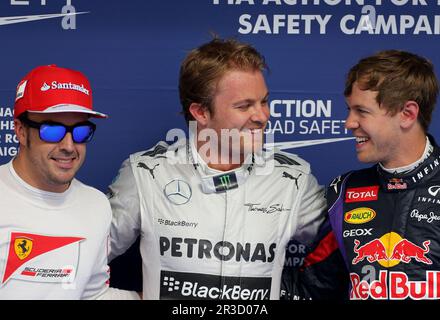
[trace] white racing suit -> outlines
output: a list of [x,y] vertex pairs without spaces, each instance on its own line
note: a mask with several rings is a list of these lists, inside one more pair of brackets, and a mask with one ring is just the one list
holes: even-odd
[[322,214],[325,204],[323,189],[310,172],[309,164],[295,155],[284,153],[272,153],[270,157],[252,155],[252,161],[233,171],[222,172],[209,168],[199,156],[192,143],[182,139],[170,146],[162,141],[150,150],[133,154],[123,163],[118,175],[110,186],[108,195],[112,207],[113,217],[111,232],[111,259],[125,252],[140,234],[140,247],[143,269],[143,299],[226,299],[255,300],[279,299],[281,275],[285,261],[286,246],[291,238],[305,244],[310,244],[323,220]]

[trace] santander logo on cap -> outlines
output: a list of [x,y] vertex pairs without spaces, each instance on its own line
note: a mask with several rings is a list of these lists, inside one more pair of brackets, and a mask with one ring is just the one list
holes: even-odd
[[56,81],[52,81],[51,86],[49,86],[45,81],[41,89],[41,91],[45,92],[51,89],[56,90],[64,89],[65,90],[75,90],[83,93],[87,95],[89,95],[89,90],[85,88],[83,84],[80,85],[69,82],[67,83],[59,83]]
[[50,85],[49,87],[46,83],[44,83],[40,90],[42,91],[46,91],[50,89]]
[[78,71],[59,67],[55,65],[37,67],[27,74],[22,80],[17,87],[16,98],[14,108],[14,118],[18,117],[24,112],[47,113],[72,112],[86,113],[94,117],[105,118],[108,116],[93,110],[91,85],[85,75]]

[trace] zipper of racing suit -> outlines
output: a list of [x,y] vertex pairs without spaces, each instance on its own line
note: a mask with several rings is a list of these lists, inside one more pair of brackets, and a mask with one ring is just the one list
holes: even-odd
[[[226,229],[227,223],[228,203],[228,190],[225,190],[225,202],[224,219],[223,232],[222,239],[224,245],[225,239]],[[219,295],[219,299],[222,300],[223,294],[223,289],[225,284],[224,269],[223,271],[224,263],[224,259],[225,259],[223,254],[221,254],[221,259],[220,264],[221,262],[220,279],[220,287],[222,291],[221,295]],[[222,250],[224,250],[224,246],[222,246]]]

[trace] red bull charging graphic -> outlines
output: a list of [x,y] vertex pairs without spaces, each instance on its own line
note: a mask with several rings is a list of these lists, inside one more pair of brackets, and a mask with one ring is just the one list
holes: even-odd
[[[368,282],[364,280],[356,273],[350,273],[352,287],[351,291],[350,298],[355,300],[374,299],[440,299],[440,271],[426,271],[426,280],[422,281],[413,281],[409,280],[408,275],[403,272],[380,270],[378,280]],[[431,240],[425,240],[420,244],[416,244],[408,240],[403,238],[395,232],[391,232],[363,244],[357,239],[354,240],[354,250],[355,256],[351,263],[355,265],[365,260],[371,263],[377,263],[386,268],[390,268],[402,263],[407,264],[414,261],[428,265],[432,265],[432,260],[428,257],[430,249]]]

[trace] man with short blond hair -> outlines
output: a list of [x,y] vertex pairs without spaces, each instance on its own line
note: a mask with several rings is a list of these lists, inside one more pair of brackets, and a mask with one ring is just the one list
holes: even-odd
[[112,257],[122,254],[140,234],[140,248],[143,264],[143,298],[150,299],[227,299],[263,300],[280,298],[282,269],[285,263],[285,251],[291,237],[305,244],[313,239],[323,219],[322,210],[325,204],[323,191],[312,174],[308,163],[295,155],[279,152],[270,155],[263,152],[263,133],[269,118],[268,92],[263,73],[266,65],[261,54],[253,47],[235,40],[214,39],[190,52],[181,64],[179,83],[180,98],[186,120],[191,122],[189,139],[180,139],[172,145],[161,142],[151,149],[133,154],[123,164],[116,179],[110,187],[109,196],[113,211],[112,242]]

